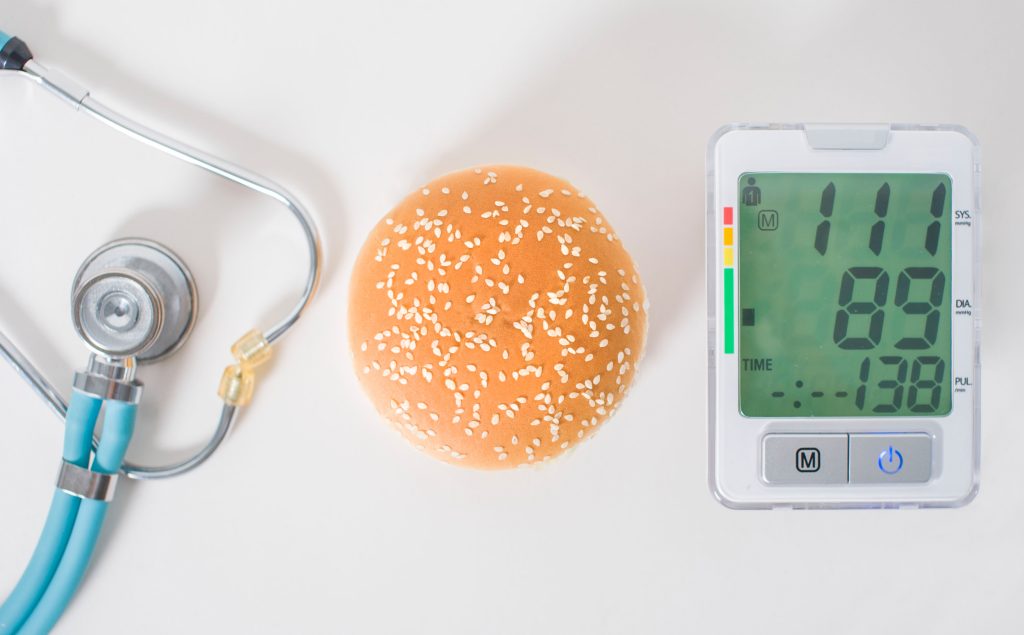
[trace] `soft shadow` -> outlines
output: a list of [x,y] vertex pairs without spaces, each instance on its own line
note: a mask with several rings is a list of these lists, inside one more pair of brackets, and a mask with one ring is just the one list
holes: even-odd
[[699,70],[686,62],[693,59],[694,40],[685,36],[685,6],[636,6],[584,41],[570,43],[511,98],[505,111],[440,154],[423,179],[475,164],[521,163],[565,177],[593,198],[610,220],[638,264],[650,300],[648,356],[659,357],[666,337],[688,305],[692,311],[704,311],[704,147],[710,132],[688,123],[687,111],[700,94],[685,92],[684,85],[699,85]]

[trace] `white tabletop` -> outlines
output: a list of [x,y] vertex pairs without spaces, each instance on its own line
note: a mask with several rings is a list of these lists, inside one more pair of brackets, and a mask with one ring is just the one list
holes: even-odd
[[[38,59],[89,86],[95,96],[144,122],[283,182],[306,202],[322,225],[327,253],[323,292],[304,320],[285,339],[234,435],[208,465],[182,479],[122,486],[92,568],[57,633],[722,633],[1019,632],[1024,563],[1021,385],[1020,213],[1022,13],[1007,2],[549,2],[279,2],[181,0],[176,2],[19,3],[5,8],[1,28],[28,41]],[[985,293],[982,482],[980,497],[964,509],[935,511],[737,512],[720,507],[707,490],[704,166],[706,142],[718,125],[734,121],[891,121],[963,123],[980,137],[983,151]],[[488,474],[449,467],[416,452],[378,420],[347,362],[345,308],[352,259],[369,227],[407,192],[443,172],[486,162],[521,163],[565,176],[597,200],[635,256],[650,295],[650,347],[637,383],[620,412],[592,442],[543,469]],[[68,296],[72,275],[89,251],[117,236],[138,235],[166,242],[189,263],[200,284],[203,311],[191,342],[177,357],[141,372],[147,388],[132,459],[179,459],[201,443],[219,413],[215,388],[233,340],[253,325],[267,326],[293,301],[303,274],[302,242],[291,220],[274,205],[134,142],[69,109],[28,82],[0,77],[0,196],[4,206],[0,257],[0,324],[64,390],[86,357],[69,324]],[[0,598],[12,587],[32,551],[49,503],[60,450],[61,425],[10,371],[1,369],[0,394],[5,413],[0,451]]]

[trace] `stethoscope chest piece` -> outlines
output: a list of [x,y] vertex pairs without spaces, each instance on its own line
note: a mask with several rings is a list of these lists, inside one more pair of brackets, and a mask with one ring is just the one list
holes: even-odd
[[124,239],[108,243],[89,256],[75,276],[72,293],[72,317],[76,331],[95,352],[111,358],[135,357],[139,362],[155,361],[173,353],[184,343],[193,328],[198,312],[198,295],[193,277],[181,259],[163,245],[143,239]]

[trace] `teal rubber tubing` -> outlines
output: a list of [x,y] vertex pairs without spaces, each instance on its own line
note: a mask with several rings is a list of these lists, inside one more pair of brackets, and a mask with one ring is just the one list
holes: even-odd
[[[63,557],[48,587],[29,618],[18,635],[44,635],[52,629],[70,602],[85,573],[100,534],[108,503],[84,498],[81,502],[77,518]],[[107,401],[103,430],[92,467],[93,471],[108,474],[115,474],[120,470],[133,433],[137,406],[133,404],[115,401]]]
[[13,37],[2,31],[0,31],[0,49],[8,43]]
[[[63,556],[80,508],[80,499],[57,489],[54,496],[40,539],[22,576],[0,609],[0,634],[9,635],[16,633],[32,612],[47,588]],[[63,459],[80,467],[88,467],[92,438],[102,401],[75,391],[70,402],[66,419]]]

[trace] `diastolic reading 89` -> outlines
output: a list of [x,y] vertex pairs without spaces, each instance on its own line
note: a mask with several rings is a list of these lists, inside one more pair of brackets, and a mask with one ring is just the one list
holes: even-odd
[[941,174],[792,173],[744,173],[739,180],[737,265],[739,270],[740,411],[750,417],[859,417],[934,416],[948,414],[951,407],[951,178]]

